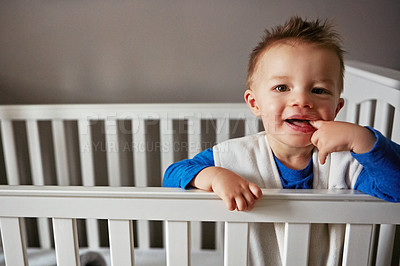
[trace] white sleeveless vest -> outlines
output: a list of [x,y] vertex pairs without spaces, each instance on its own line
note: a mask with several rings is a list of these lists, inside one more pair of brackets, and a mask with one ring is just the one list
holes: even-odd
[[[278,170],[266,136],[265,131],[260,133],[245,137],[226,141],[214,146],[213,151],[215,166],[226,168],[233,171],[244,178],[256,184],[261,188],[282,188]],[[313,153],[313,189],[352,189],[363,167],[353,158],[349,152],[338,152],[329,154],[324,165],[319,164],[317,148]],[[257,224],[250,224],[249,262],[251,266],[280,265],[283,254],[284,232],[284,224],[278,223],[269,223]],[[344,239],[345,225],[311,224],[311,231],[309,253],[309,265],[340,265],[341,263]]]

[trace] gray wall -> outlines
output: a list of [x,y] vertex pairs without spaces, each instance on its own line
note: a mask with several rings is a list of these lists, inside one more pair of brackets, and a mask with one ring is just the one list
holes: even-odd
[[295,14],[311,18],[321,17],[334,18],[338,29],[343,35],[348,59],[354,59],[400,70],[400,0],[363,0],[353,1],[345,0],[267,1],[223,0],[157,0],[128,1],[84,0],[80,1],[42,0],[31,1],[13,0],[1,0],[0,5],[0,104],[36,103],[129,103],[168,102],[241,102],[245,80],[248,55],[259,40],[265,28],[282,23],[290,16]]

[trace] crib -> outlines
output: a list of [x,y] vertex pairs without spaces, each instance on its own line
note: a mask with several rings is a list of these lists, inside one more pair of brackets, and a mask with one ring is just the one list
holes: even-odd
[[[262,125],[250,112],[245,104],[227,103],[223,104],[105,104],[83,105],[26,105],[0,106],[1,161],[0,167],[0,212],[1,246],[0,265],[178,265],[247,265],[247,253],[249,223],[270,222],[285,222],[284,265],[307,265],[310,223],[346,224],[345,247],[343,253],[343,265],[400,265],[400,204],[386,202],[357,191],[307,190],[283,190],[263,189],[263,197],[252,211],[246,212],[227,211],[223,203],[215,194],[197,190],[185,190],[173,188],[161,188],[162,174],[171,163],[195,155],[200,151],[226,139],[255,133],[262,130]],[[347,105],[337,119],[375,127],[395,142],[400,143],[400,72],[348,60],[346,67],[344,96]],[[48,260],[37,261],[41,254]],[[95,259],[87,261],[91,254]]]

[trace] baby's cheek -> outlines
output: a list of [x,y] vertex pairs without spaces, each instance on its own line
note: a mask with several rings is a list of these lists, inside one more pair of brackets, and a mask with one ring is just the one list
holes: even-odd
[[336,113],[334,112],[330,114],[328,119],[326,120],[331,121],[335,120],[336,116]]
[[284,105],[282,105],[279,101],[273,102],[275,101],[266,101],[262,104],[261,109],[261,117],[265,131],[273,133],[273,132],[277,131],[281,127],[283,122],[282,119],[282,114],[284,110]]
[[265,131],[267,132],[274,133],[277,129],[279,125],[280,122],[281,121],[272,115],[264,115],[262,118],[262,123]]
[[336,115],[335,109],[329,108],[331,109],[327,109],[322,112],[322,120],[329,121],[333,121],[335,119]]

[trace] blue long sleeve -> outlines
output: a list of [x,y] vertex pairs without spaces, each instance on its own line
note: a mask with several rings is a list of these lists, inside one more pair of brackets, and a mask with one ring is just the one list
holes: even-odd
[[[164,175],[163,184],[164,187],[171,187],[190,188],[189,183],[200,171],[207,167],[215,166],[212,148],[204,151],[198,154],[192,159],[188,159],[175,163],[168,167]],[[286,167],[275,157],[283,188],[294,188],[301,189],[312,188],[312,182],[313,178],[312,169],[312,159],[306,168],[302,170],[293,170]]]
[[363,165],[363,169],[358,178],[354,188],[370,195],[389,201],[396,202],[400,202],[400,145],[393,142],[385,137],[377,130],[369,128],[376,136],[377,140],[372,150],[366,153],[360,154],[351,153],[352,155],[359,163]]
[[[377,140],[372,150],[366,153],[360,154],[351,153],[352,155],[359,163],[364,166],[357,180],[354,188],[376,197],[389,201],[396,202],[400,202],[400,145],[397,144],[384,137],[379,131],[369,128],[376,135]],[[202,170],[207,167],[215,166],[212,148],[208,149],[196,155],[193,159],[187,159],[173,164],[166,170],[163,182],[163,186],[168,187],[173,187],[190,188],[189,182]],[[276,159],[277,166],[280,174],[283,188],[312,188],[312,181],[313,177],[312,170],[312,160],[306,169],[300,170],[296,170],[288,169]]]
[[187,159],[173,164],[168,167],[164,175],[163,182],[163,187],[175,187],[186,188],[190,187],[189,184],[194,177],[202,170],[207,167],[215,166],[214,161],[213,153],[212,149],[208,149],[198,154],[192,159]]

